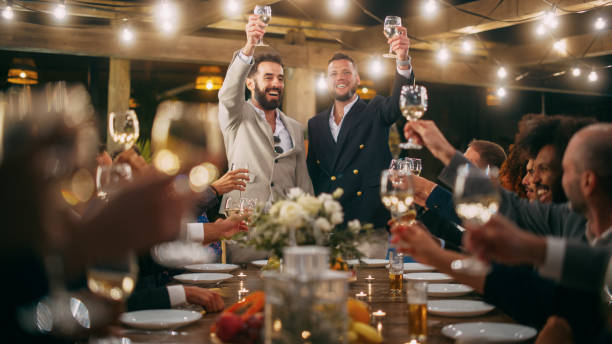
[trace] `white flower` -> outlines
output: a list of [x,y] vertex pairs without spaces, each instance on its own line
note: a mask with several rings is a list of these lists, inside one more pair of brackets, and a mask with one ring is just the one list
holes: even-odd
[[308,213],[312,215],[316,215],[319,211],[321,209],[322,203],[321,201],[314,197],[309,195],[302,195],[302,196],[298,198],[297,203],[304,208],[304,210]]
[[340,211],[332,214],[331,218],[331,222],[334,226],[343,222],[343,213]]
[[304,218],[306,214],[303,208],[295,202],[286,201],[282,206],[279,213],[278,220],[279,223],[287,226],[290,228],[297,228],[302,226],[304,222]]
[[334,199],[338,199],[342,196],[344,192],[342,188],[337,188],[332,194],[332,195]]
[[325,212],[329,214],[333,214],[337,212],[342,211],[342,207],[341,206],[337,201],[333,200],[328,200],[324,202],[324,206]]
[[326,193],[321,193],[318,197],[318,199],[322,202],[324,202],[328,200],[332,200],[333,199],[331,195]]
[[275,217],[279,216],[281,208],[287,201],[282,200],[277,202],[272,205],[269,212],[271,216]]
[[298,187],[294,187],[289,190],[287,197],[290,199],[294,200],[298,198],[303,195],[304,195],[304,192]]
[[322,231],[325,232],[331,231],[332,227],[328,220],[322,217],[318,217],[314,224],[315,228],[317,228]]
[[359,220],[358,219],[354,219],[354,220],[348,222],[348,228],[352,231],[359,231],[361,228],[361,224]]

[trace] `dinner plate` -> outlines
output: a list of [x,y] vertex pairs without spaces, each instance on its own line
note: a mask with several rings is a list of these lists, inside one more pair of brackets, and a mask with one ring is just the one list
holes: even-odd
[[233,275],[225,273],[188,273],[186,274],[182,274],[174,276],[174,280],[175,279],[183,283],[192,284],[208,284],[220,282],[229,279],[233,277]]
[[150,252],[152,257],[155,262],[165,267],[180,269],[187,265],[207,263],[214,261],[215,257],[214,252],[210,248],[199,243],[194,243],[179,241],[173,241],[160,244],[153,247]]
[[470,293],[474,289],[466,285],[460,284],[444,284],[428,284],[428,295],[436,297],[451,297],[464,295]]
[[239,266],[234,264],[194,264],[192,265],[188,265],[184,267],[187,270],[193,272],[229,272],[239,268]]
[[251,261],[251,265],[252,264],[258,267],[262,267],[266,265],[267,263],[267,259],[262,259],[264,260],[257,260]]
[[170,309],[159,309],[157,310],[144,310],[125,313],[121,314],[119,320],[124,324],[135,328],[153,330],[177,328],[189,324],[198,320],[202,317],[201,313],[193,311]]
[[417,281],[432,282],[449,282],[453,280],[453,278],[447,274],[434,272],[419,272],[415,273],[410,273],[404,274],[404,279],[407,280]]
[[417,272],[421,272],[434,271],[435,269],[434,267],[427,265],[419,263],[413,262],[409,262],[411,263],[404,263],[404,273]]
[[527,326],[515,324],[487,322],[474,322],[472,323],[462,323],[447,325],[441,331],[444,335],[462,342],[471,343],[512,343],[524,341],[534,337],[537,333],[535,329]]
[[360,260],[368,267],[385,267],[388,263],[389,265],[389,260],[383,259],[372,259],[364,258]]
[[359,265],[359,260],[357,259],[349,259],[345,261],[347,262],[346,263],[350,265]]
[[433,300],[428,302],[428,312],[433,315],[449,316],[456,317],[466,317],[480,315],[487,313],[494,309],[495,307],[482,301],[472,300]]

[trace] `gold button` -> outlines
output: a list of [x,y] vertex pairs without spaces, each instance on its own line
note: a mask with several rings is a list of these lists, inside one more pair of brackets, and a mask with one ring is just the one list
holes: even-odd
[[316,164],[320,164],[320,160],[316,160]]
[[353,169],[353,174],[357,175],[359,172],[356,168],[354,171]]
[[366,146],[364,144],[360,144],[359,148],[362,149]]
[[336,176],[331,176],[331,180],[334,181],[336,180]]
[[356,196],[361,196],[362,195],[362,191],[358,191],[356,194],[358,195]]

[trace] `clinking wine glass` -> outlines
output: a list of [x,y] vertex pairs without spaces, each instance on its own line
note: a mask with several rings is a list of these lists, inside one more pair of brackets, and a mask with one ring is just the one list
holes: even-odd
[[419,176],[422,170],[422,163],[421,159],[417,158],[411,158],[410,161],[410,170],[412,174]]
[[[232,171],[240,169],[244,169],[248,170],[248,163],[246,162],[232,162],[230,166],[230,171]],[[249,181],[247,181],[247,183],[251,181],[252,181],[251,175],[249,172]],[[242,198],[242,191],[239,191],[239,197]]]
[[108,121],[108,128],[110,137],[113,141],[121,146],[121,150],[124,151],[131,148],[139,138],[139,123],[138,118],[134,110],[128,110],[122,120],[113,112],[109,114]]
[[[263,23],[267,25],[271,19],[271,7],[269,6],[264,6],[256,5],[254,9],[254,14],[259,16],[259,20],[263,22]],[[260,39],[256,45],[257,46],[268,46],[268,44],[263,43],[263,38],[260,38]]]
[[393,219],[400,221],[412,222],[416,217],[416,212],[413,205],[414,198],[414,194],[411,175],[400,170],[383,170],[381,177],[381,181],[380,192],[383,205],[390,211]]
[[[384,23],[384,35],[389,39],[393,37],[398,36],[400,33],[398,29],[401,25],[401,18],[397,16],[386,16]],[[392,52],[391,47],[389,47],[389,52],[382,55],[386,58],[390,58],[394,59],[398,56]]]
[[[492,182],[490,178],[477,167],[466,164],[459,167],[454,189],[454,199],[456,214],[465,222],[470,222],[481,225],[486,223],[499,210],[500,196],[496,186]],[[473,275],[483,275],[487,273],[490,266],[473,256],[468,258],[455,260],[451,263],[451,268],[456,271],[464,272]]]
[[[415,121],[421,118],[427,110],[428,106],[428,99],[427,90],[424,86],[418,85],[403,85],[400,95],[400,108],[403,116],[410,121]],[[399,147],[403,149],[422,149],[422,146],[417,144],[410,138],[408,142],[399,144]]]

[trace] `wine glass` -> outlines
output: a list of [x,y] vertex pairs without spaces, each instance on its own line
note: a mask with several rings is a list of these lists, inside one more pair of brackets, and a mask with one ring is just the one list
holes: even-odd
[[[454,189],[454,202],[457,215],[465,222],[470,222],[481,225],[487,222],[498,211],[500,202],[500,196],[498,190],[487,175],[477,167],[466,164],[459,167]],[[462,271],[474,275],[482,275],[488,272],[490,266],[474,257],[470,257],[465,259],[454,260],[451,264],[451,268],[456,271]]]
[[240,198],[240,213],[244,218],[247,225],[249,225],[252,221],[252,216],[257,204],[257,199],[244,198]]
[[[232,171],[240,169],[244,169],[248,170],[248,163],[246,162],[232,162],[230,166],[230,171]],[[249,177],[249,181],[246,182],[249,183],[252,181],[251,175],[252,174],[248,173]],[[239,193],[239,197],[242,198],[242,190],[240,190]]]
[[420,158],[411,158],[410,165],[410,170],[412,174],[419,176],[422,170],[422,162]]
[[[259,20],[263,22],[263,23],[267,25],[271,19],[271,7],[269,6],[264,6],[256,5],[254,9],[254,14],[259,16]],[[260,38],[259,42],[255,45],[258,46],[268,46],[268,44],[264,44],[263,42],[263,38]],[[265,28],[265,26],[261,28]]]
[[390,163],[389,168],[391,170],[400,170],[403,163],[403,162],[401,158],[399,159],[392,159]]
[[[398,27],[402,26],[401,25],[401,18],[397,16],[386,16],[384,22],[384,35],[389,39],[398,35],[399,35]],[[390,46],[388,53],[383,54],[383,57],[395,59],[397,55],[393,53]]]
[[119,164],[105,165],[98,166],[96,170],[96,182],[97,196],[104,201],[108,201],[108,194],[116,190],[121,182],[126,181],[132,181],[132,170],[130,165],[125,163],[117,163]]
[[413,206],[414,194],[411,175],[400,170],[392,170],[383,170],[381,177],[381,181],[380,192],[383,205],[390,211],[393,219],[411,222],[416,218],[416,213]]
[[125,119],[123,121],[119,121],[116,114],[113,112],[109,113],[108,122],[109,135],[114,142],[121,146],[122,151],[130,149],[139,138],[139,123],[138,118],[134,110],[128,110],[125,115]]
[[[428,102],[427,90],[424,86],[418,85],[403,85],[400,95],[400,108],[404,117],[410,121],[415,121],[422,117],[427,110]],[[399,144],[399,147],[403,149],[422,149],[422,146],[415,143],[412,138],[408,140],[408,142]]]

